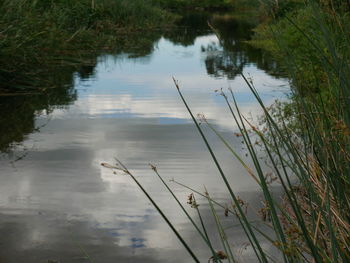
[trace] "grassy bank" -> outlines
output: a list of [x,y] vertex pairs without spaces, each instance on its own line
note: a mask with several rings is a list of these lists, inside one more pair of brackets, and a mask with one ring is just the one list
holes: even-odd
[[[251,44],[269,51],[284,67],[284,71],[288,73],[293,82],[294,86],[302,94],[312,96],[316,94],[321,94],[327,96],[329,92],[330,83],[337,71],[346,69],[349,60],[350,50],[348,45],[349,41],[349,28],[350,24],[349,13],[350,9],[345,2],[329,1],[308,1],[305,5],[303,1],[293,0],[283,0],[278,7],[265,4],[265,13],[270,14],[270,18],[255,29],[256,33],[254,39]],[[342,61],[342,65],[337,63]]]
[[51,82],[49,77],[52,72],[57,72],[57,67],[68,66],[85,62],[94,52],[115,47],[121,49],[127,45],[132,47],[136,45],[143,45],[142,36],[139,41],[128,43],[124,34],[135,34],[139,32],[161,27],[166,27],[174,21],[174,15],[154,5],[151,1],[101,0],[66,1],[22,0],[0,0],[0,7],[0,56],[0,90],[9,92],[27,91],[32,89],[37,90],[57,85]]

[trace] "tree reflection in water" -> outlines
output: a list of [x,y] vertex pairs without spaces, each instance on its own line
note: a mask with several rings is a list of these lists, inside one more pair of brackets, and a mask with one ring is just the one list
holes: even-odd
[[[201,48],[204,58],[207,74],[216,78],[223,78],[234,79],[244,67],[252,63],[272,76],[279,77],[278,65],[262,52],[250,46],[245,41],[250,39],[254,25],[243,21],[237,20],[227,15],[211,15],[207,13],[189,13],[184,15],[176,27],[165,32],[155,31],[140,35],[123,36],[116,49],[108,52],[114,55],[116,59],[131,58],[145,58],[153,52],[156,43],[163,37],[176,45],[187,46],[193,45],[197,37],[213,34],[208,22],[215,28],[220,36],[220,42],[213,42]],[[54,109],[66,107],[77,99],[77,92],[73,84],[77,77],[83,81],[94,77],[99,55],[107,53],[106,51],[91,53],[79,63],[57,63],[38,70],[41,74],[39,79],[46,79],[36,84],[43,93],[28,93],[18,96],[0,96],[0,152],[10,152],[13,147],[23,141],[27,135],[38,130],[35,121],[37,115],[43,113],[48,114]],[[117,56],[123,53],[127,56]]]
[[202,52],[206,55],[205,62],[207,73],[212,76],[218,78],[224,78],[233,79],[242,71],[244,67],[250,64],[255,64],[260,69],[277,78],[282,76],[282,75],[276,62],[272,60],[270,56],[260,50],[253,47],[246,42],[250,39],[255,25],[242,20],[238,20],[233,17],[227,16],[213,16],[210,22],[217,32],[220,42],[219,46],[215,41],[202,48]]

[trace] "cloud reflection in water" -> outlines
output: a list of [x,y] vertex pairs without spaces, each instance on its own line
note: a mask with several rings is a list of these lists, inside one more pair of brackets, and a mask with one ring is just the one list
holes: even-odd
[[[66,262],[86,262],[79,247],[101,262],[158,262],[188,262],[189,258],[166,225],[130,179],[124,175],[115,175],[100,166],[100,162],[113,162],[113,157],[118,156],[128,165],[169,216],[205,258],[209,257],[185,218],[181,217],[176,205],[148,167],[149,162],[155,163],[166,179],[174,178],[191,186],[198,187],[205,184],[214,196],[226,200],[227,196],[222,191],[223,185],[208,154],[176,92],[172,79],[173,74],[179,81],[184,94],[195,113],[204,113],[222,132],[238,150],[243,152],[240,140],[232,136],[235,127],[222,98],[214,93],[214,89],[232,87],[244,113],[255,115],[260,111],[242,79],[238,77],[229,80],[222,77],[218,79],[207,75],[204,54],[201,47],[213,42],[219,44],[214,34],[196,38],[194,45],[185,47],[173,44],[164,38],[160,39],[153,54],[144,58],[130,58],[126,55],[103,56],[95,69],[93,79],[81,81],[76,77],[77,100],[69,106],[55,109],[50,115],[51,121],[37,133],[32,133],[24,143],[36,145],[26,158],[17,164],[15,168],[2,160],[1,167],[2,183],[0,187],[0,202],[1,206],[0,233],[10,237],[1,248],[0,257],[10,259],[6,262],[36,262],[51,259]],[[208,133],[209,139],[231,180],[234,188],[249,199],[255,197],[256,186],[213,134]],[[247,64],[243,71],[253,78],[257,88],[266,102],[272,102],[274,98],[283,96],[287,80],[269,76],[253,64]],[[172,185],[182,201],[187,199],[188,190]],[[210,214],[209,208],[203,205],[203,214]],[[38,124],[46,120],[45,115],[37,119]],[[235,234],[240,238],[243,234],[239,232]]]

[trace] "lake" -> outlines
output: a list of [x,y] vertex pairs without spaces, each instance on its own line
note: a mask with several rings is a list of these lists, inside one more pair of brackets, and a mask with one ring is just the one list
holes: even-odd
[[[113,174],[112,171],[101,166],[102,162],[115,163],[115,157],[121,160],[133,173],[174,223],[204,263],[208,261],[210,253],[178,206],[150,168],[149,163],[156,165],[159,172],[167,182],[172,179],[203,192],[205,186],[213,198],[224,204],[229,204],[227,192],[216,168],[175,88],[172,77],[178,80],[182,91],[194,113],[202,113],[249,163],[241,138],[234,136],[237,128],[218,90],[232,88],[242,111],[248,117],[256,122],[261,110],[240,75],[241,71],[252,80],[266,104],[285,97],[289,89],[288,80],[278,73],[278,64],[267,55],[243,42],[250,38],[253,25],[230,18],[217,16],[212,19],[212,24],[220,31],[221,42],[207,25],[207,16],[187,16],[179,27],[170,32],[156,32],[148,45],[143,49],[102,53],[87,65],[73,71],[52,72],[61,82],[61,89],[52,90],[45,95],[0,97],[1,122],[0,133],[1,156],[0,161],[0,262],[104,262],[191,262],[191,258],[150,203],[129,177],[121,173]],[[252,216],[258,217],[256,211],[261,201],[256,184],[215,135],[203,125],[210,142],[231,182],[233,189],[250,205]],[[246,262],[255,262],[253,252],[246,243],[243,232],[239,227],[232,227],[230,238],[238,255]],[[204,199],[197,196],[199,207],[218,250],[220,245],[208,205]],[[197,221],[197,212],[185,203],[191,191],[174,183],[168,182],[176,194]],[[227,226],[238,224],[232,217],[222,219]],[[224,217],[224,212],[218,209],[218,213]]]

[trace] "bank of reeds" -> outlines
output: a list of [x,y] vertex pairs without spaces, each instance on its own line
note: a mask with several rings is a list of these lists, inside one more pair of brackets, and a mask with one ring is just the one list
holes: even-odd
[[[286,71],[290,76],[294,95],[292,112],[285,118],[284,109],[272,111],[264,104],[252,82],[246,78],[243,73],[239,73],[259,104],[263,113],[264,124],[260,126],[254,124],[243,114],[232,90],[220,93],[247,148],[253,167],[249,167],[229,143],[204,116],[196,117],[187,103],[176,80],[175,86],[210,154],[226,187],[223,191],[227,191],[231,198],[231,206],[227,207],[215,201],[206,190],[202,194],[190,188],[193,193],[189,197],[188,203],[198,212],[199,224],[191,217],[153,165],[152,168],[175,199],[207,246],[210,254],[209,262],[238,262],[216,209],[222,209],[223,214],[232,213],[237,217],[255,255],[258,262],[350,262],[350,101],[350,66],[348,54],[350,43],[346,25],[348,13],[340,12],[330,13],[327,4],[309,0],[306,7],[312,16],[308,18],[314,30],[306,32],[291,16],[286,19],[298,34],[300,43],[309,52],[304,54],[304,63],[300,65],[300,58],[283,39],[274,38],[276,47],[285,58]],[[264,198],[260,221],[269,227],[269,231],[265,232],[250,221],[245,211],[244,202],[236,195],[231,186],[235,179],[224,172],[203,128],[204,124],[208,125],[211,131],[215,133],[231,153],[233,158],[238,159],[245,169],[247,174],[259,185],[261,193]],[[215,250],[203,219],[195,197],[199,195],[205,197],[211,210],[221,241],[221,250]],[[318,88],[318,92],[306,93],[302,91],[305,85],[300,77],[300,72],[307,64],[310,68],[304,69],[315,74],[306,83]],[[268,174],[264,171],[264,162],[259,158],[258,151],[262,146],[273,172]],[[279,252],[273,255],[269,254],[262,244],[267,241]],[[200,261],[185,240],[180,238],[196,263]],[[279,185],[282,194],[278,196],[272,192],[272,185]],[[109,168],[124,170],[129,173],[125,166],[118,164]],[[280,33],[272,29],[271,34],[275,37]],[[175,229],[171,222],[167,221],[170,226]],[[257,136],[259,143],[254,142]],[[319,74],[325,77],[319,79]]]
[[125,35],[140,32],[144,35],[148,30],[171,24],[175,17],[155,4],[150,0],[137,0],[133,1],[121,0],[84,0],[80,1],[52,0],[0,0],[0,89],[4,92],[25,92],[33,90],[40,92],[45,88],[58,85],[49,81],[49,74],[57,74],[57,68],[66,65],[70,66],[88,61],[92,54],[100,52],[101,49],[122,48],[126,45],[139,45],[143,43],[141,36],[138,41],[127,43]]

